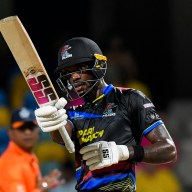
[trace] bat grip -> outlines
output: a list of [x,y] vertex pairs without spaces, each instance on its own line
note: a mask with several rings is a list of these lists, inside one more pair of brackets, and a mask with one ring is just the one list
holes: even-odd
[[64,142],[66,147],[69,152],[70,153],[76,152],[75,151],[75,149],[74,144],[69,136],[68,132],[67,132],[65,127],[63,125],[63,127],[59,129],[59,131]]

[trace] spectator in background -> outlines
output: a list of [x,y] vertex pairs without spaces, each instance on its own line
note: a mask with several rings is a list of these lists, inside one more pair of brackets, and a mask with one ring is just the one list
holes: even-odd
[[44,192],[48,190],[63,184],[64,180],[59,180],[61,172],[56,169],[52,171],[44,177],[42,177],[37,158],[35,154],[33,153],[33,149],[37,142],[39,137],[39,128],[37,125],[33,110],[25,108],[15,110],[12,114],[11,121],[9,132],[10,141],[7,149],[3,153],[1,157],[0,170],[0,192]]

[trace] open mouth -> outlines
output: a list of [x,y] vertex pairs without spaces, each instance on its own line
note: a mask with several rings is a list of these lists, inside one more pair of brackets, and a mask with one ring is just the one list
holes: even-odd
[[33,142],[35,140],[32,138],[25,138],[24,141],[27,142]]
[[74,86],[75,87],[75,91],[79,92],[82,91],[83,85],[83,83],[81,82],[77,82],[79,83],[75,83]]
[[75,90],[81,97],[84,93],[84,91],[82,86],[79,86],[75,88]]
[[79,86],[75,86],[75,90],[78,92],[81,91],[82,87],[80,84]]

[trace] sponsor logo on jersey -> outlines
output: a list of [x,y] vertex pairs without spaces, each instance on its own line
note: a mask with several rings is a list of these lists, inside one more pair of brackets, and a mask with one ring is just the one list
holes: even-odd
[[152,113],[154,114],[150,114],[150,118],[153,119],[159,119],[159,115],[156,113]]
[[143,105],[145,109],[146,108],[154,107],[154,105],[152,103],[147,103]]
[[103,113],[103,117],[115,116],[117,114],[113,111],[114,109],[117,105],[116,105],[113,103],[109,103],[105,108]]
[[98,138],[101,138],[103,136],[104,132],[104,130],[96,131],[93,129],[96,127],[92,127],[87,129],[81,130],[80,130],[77,132],[77,136],[79,140],[79,144],[90,142]]

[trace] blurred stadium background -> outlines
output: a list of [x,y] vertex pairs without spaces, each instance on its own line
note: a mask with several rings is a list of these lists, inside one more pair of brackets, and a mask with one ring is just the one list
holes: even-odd
[[[126,0],[107,0],[103,1],[99,0],[69,1],[38,1],[0,0],[0,19],[14,15],[18,15],[29,34],[56,88],[58,88],[54,81],[57,75],[52,72],[57,65],[57,53],[59,48],[66,39],[76,36],[82,36],[90,38],[96,41],[108,58],[108,72],[106,78],[106,82],[121,86],[131,87],[142,90],[152,100],[176,143],[178,147],[178,159],[177,163],[168,167],[171,173],[175,178],[181,188],[180,191],[185,192],[192,192],[192,179],[191,175],[192,169],[191,163],[192,159],[192,90],[189,85],[192,81],[192,59],[191,55],[192,37],[192,2],[188,0],[187,1],[171,0],[162,1],[158,0],[140,0],[136,1]],[[0,35],[0,149],[0,155],[6,147],[8,139],[6,132],[9,122],[10,114],[13,109],[26,105],[34,109],[37,107],[35,102],[6,44]],[[40,139],[35,151],[40,159],[41,167],[43,173],[47,172],[54,167],[58,167],[63,170],[64,175],[69,172],[71,173],[71,180],[67,182],[74,186],[74,157],[70,155],[61,147],[51,141],[48,134],[42,133]],[[67,191],[67,184],[61,189],[57,189],[58,192],[63,190]],[[143,167],[138,165],[138,176]],[[145,191],[149,192],[150,188]],[[71,167],[69,171],[67,168]]]

